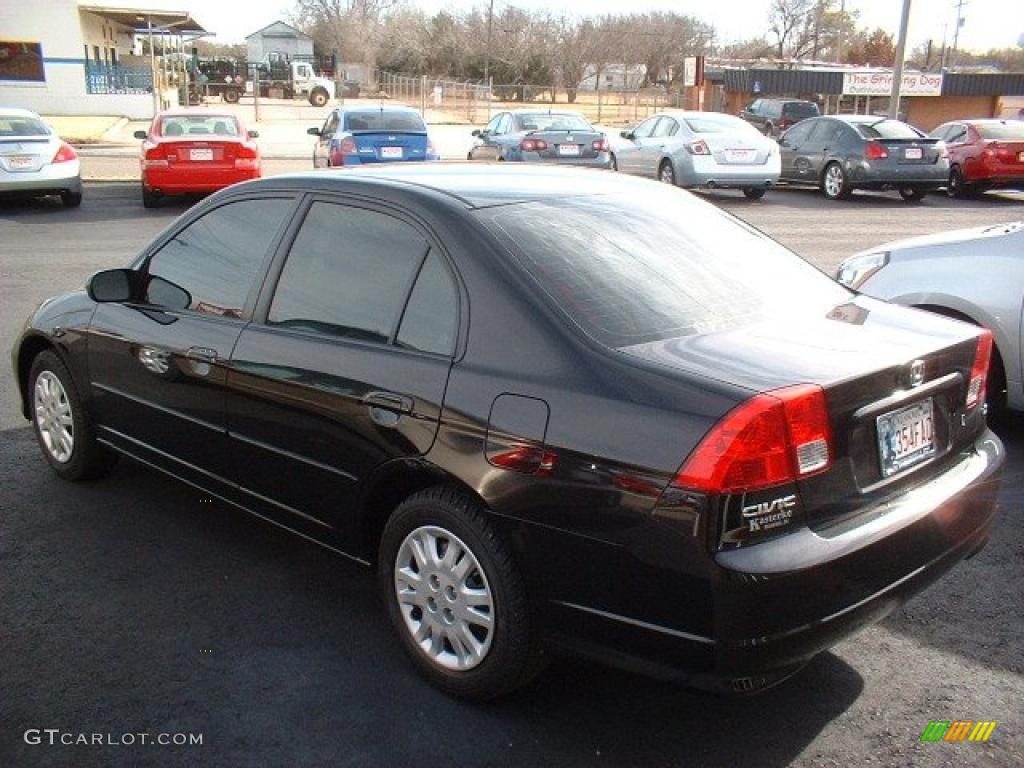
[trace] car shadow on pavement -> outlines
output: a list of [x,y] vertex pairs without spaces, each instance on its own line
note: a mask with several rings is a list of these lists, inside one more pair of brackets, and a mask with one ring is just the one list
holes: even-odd
[[[122,460],[108,479],[82,485],[58,481],[39,456],[30,428],[0,431],[0,602],[5,614],[0,636],[6,659],[17,659],[0,678],[4,715],[0,735],[0,765],[38,764],[44,752],[77,767],[108,764],[301,765],[596,765],[747,765],[755,747],[760,765],[787,765],[858,698],[864,685],[858,673],[834,654],[822,654],[790,681],[749,699],[713,696],[576,660],[557,659],[534,684],[496,703],[473,705],[453,700],[431,688],[415,673],[392,634],[367,570],[135,463]],[[159,731],[204,733],[202,747],[44,747],[24,744],[23,730],[37,727],[103,733]]]
[[923,206],[936,209],[991,208],[1002,206],[1019,210],[1024,203],[1024,197],[994,192],[963,199],[951,199],[943,192],[930,193],[920,203],[907,203],[894,191],[855,190],[849,198],[835,201],[827,200],[817,188],[783,184],[771,190],[760,201],[753,201],[716,191],[712,193],[701,191],[700,195],[715,202],[734,203],[738,206],[755,204],[759,205],[784,202],[788,205],[795,205],[827,209],[834,207],[839,211],[843,206],[886,207],[904,208],[908,206]]
[[917,641],[972,660],[986,667],[1024,675],[1024,639],[1021,632],[1021,596],[1024,592],[1024,486],[1024,413],[1011,414],[993,427],[1005,444],[1007,459],[999,491],[999,512],[989,542],[979,554],[958,566],[941,581],[919,595],[883,622],[884,628],[912,637]]

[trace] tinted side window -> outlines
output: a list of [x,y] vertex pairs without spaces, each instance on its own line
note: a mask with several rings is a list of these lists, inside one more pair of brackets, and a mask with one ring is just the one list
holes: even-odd
[[377,342],[389,342],[396,326],[412,281],[428,249],[427,241],[412,226],[391,216],[373,211],[332,203],[316,202],[311,207],[290,250],[268,314],[268,323]]
[[795,147],[800,145],[806,141],[815,125],[815,123],[803,122],[788,130],[784,135],[784,137],[788,146]]
[[485,129],[487,131],[491,133],[495,133],[503,115],[497,115],[489,122]]
[[674,119],[663,117],[655,129],[654,136],[659,137],[668,137],[674,135],[678,130],[678,125]]
[[457,329],[458,309],[458,295],[455,282],[442,257],[436,252],[431,252],[421,270],[406,307],[397,337],[398,346],[439,354],[452,355]]
[[332,112],[328,118],[322,131],[322,135],[327,136],[333,135],[336,131],[340,122],[338,114],[336,112]]
[[[183,229],[151,258],[147,270],[149,275],[161,278],[187,291],[191,296],[190,309],[220,316],[241,317],[249,293],[261,271],[264,258],[292,205],[291,198],[245,200],[226,204],[207,213]],[[160,299],[165,293],[159,292],[158,280],[153,292],[147,291],[146,303],[162,305]]]
[[636,138],[646,138],[652,136],[656,125],[660,118],[658,117],[653,117],[641,123],[635,130],[634,134]]
[[501,116],[496,133],[500,135],[508,133],[511,125],[511,116],[508,112]]
[[832,131],[833,126],[833,122],[829,120],[816,120],[813,124],[809,135],[807,141],[815,143],[825,142]]
[[953,144],[964,143],[968,141],[968,132],[966,126],[958,124],[953,126],[948,130],[946,139],[947,143]]

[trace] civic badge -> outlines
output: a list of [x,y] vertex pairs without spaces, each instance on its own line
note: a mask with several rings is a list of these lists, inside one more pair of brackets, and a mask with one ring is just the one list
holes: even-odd
[[910,364],[909,375],[909,382],[911,387],[915,387],[919,386],[924,382],[925,374],[925,362],[919,359],[914,361]]

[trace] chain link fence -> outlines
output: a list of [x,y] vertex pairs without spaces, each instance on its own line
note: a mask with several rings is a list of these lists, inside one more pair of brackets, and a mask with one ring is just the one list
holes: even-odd
[[497,112],[517,108],[568,109],[582,113],[592,123],[619,125],[635,123],[662,109],[697,109],[696,101],[676,92],[670,92],[661,87],[609,90],[566,89],[547,85],[495,83],[489,86],[479,81],[465,81],[378,71],[376,77],[378,96],[395,100],[417,108],[425,115],[431,110],[431,122],[485,124]]

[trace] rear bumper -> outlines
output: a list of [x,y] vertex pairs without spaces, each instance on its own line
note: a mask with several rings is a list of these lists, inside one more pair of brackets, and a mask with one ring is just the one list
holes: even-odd
[[908,186],[924,189],[937,189],[948,184],[949,166],[947,161],[938,162],[933,164],[875,167],[868,161],[862,161],[850,167],[850,182],[853,186],[864,189],[889,189]]
[[63,163],[49,164],[34,172],[10,172],[0,169],[0,193],[55,194],[62,191],[81,192],[80,161],[74,160]]
[[204,168],[196,170],[182,168],[166,169],[145,169],[142,174],[142,184],[148,190],[168,194],[181,194],[213,192],[239,182],[260,178],[261,169],[237,169],[233,167],[223,168]]
[[601,168],[611,168],[610,152],[601,152],[594,158],[572,157],[545,157],[535,152],[520,152],[518,157],[509,156],[508,160],[532,163],[553,164],[582,167]]
[[[945,473],[832,529],[816,531],[808,529],[744,549],[717,553],[710,581],[712,628],[710,635],[690,634],[680,629],[559,601],[553,618],[573,627],[572,638],[558,633],[554,640],[579,652],[624,667],[702,687],[744,692],[760,690],[786,678],[817,654],[886,615],[984,546],[993,524],[1004,453],[1000,440],[989,431]],[[680,605],[693,596],[677,595]]]
[[770,155],[763,164],[738,164],[720,163],[710,156],[695,156],[687,158],[689,163],[677,163],[677,176],[679,185],[685,187],[728,188],[765,188],[777,185],[781,169],[780,155],[776,154]]

